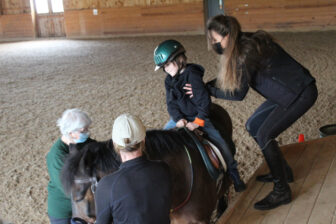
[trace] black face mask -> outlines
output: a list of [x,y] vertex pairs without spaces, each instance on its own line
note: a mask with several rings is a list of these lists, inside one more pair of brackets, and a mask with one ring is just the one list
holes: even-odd
[[223,54],[224,50],[221,45],[221,42],[216,42],[218,43],[212,44],[213,51],[214,50],[217,54],[221,54],[219,55]]

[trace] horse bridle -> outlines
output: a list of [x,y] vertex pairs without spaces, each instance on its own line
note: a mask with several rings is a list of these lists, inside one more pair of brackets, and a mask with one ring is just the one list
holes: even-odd
[[76,184],[80,184],[91,183],[91,186],[90,187],[93,194],[95,194],[96,189],[98,184],[97,178],[95,177],[89,177],[91,178],[75,179],[74,182]]
[[[77,184],[82,184],[91,183],[90,188],[94,196],[95,194],[98,183],[97,178],[95,177],[90,177],[88,178],[84,178],[80,179],[78,178],[74,180],[74,183]],[[71,219],[71,224],[87,224],[87,223],[84,219],[77,217],[75,217]]]

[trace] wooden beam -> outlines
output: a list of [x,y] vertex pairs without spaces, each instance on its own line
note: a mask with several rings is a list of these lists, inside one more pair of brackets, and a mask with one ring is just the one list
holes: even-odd
[[228,15],[235,16],[241,24],[244,30],[252,30],[262,29],[270,31],[287,30],[311,30],[336,29],[336,19],[335,15],[336,7],[336,0],[323,0],[319,1],[313,0],[297,1],[277,0],[273,1],[261,0],[245,0],[243,3],[239,0],[228,0],[224,2],[225,10]]
[[203,2],[198,3],[183,3],[174,5],[143,7],[136,6],[134,7],[108,8],[104,8],[98,9],[98,16],[93,15],[92,9],[80,10],[66,10],[64,14],[65,18],[65,27],[67,37],[111,36],[120,35],[139,34],[160,33],[179,32],[183,33],[187,32],[192,33],[192,32],[203,33],[204,31]]
[[203,3],[203,0],[149,0],[151,1],[145,0],[137,0],[127,1],[105,0],[94,0],[96,1],[90,0],[63,0],[64,6],[65,11],[72,10],[81,10],[97,8],[101,9],[112,8],[135,7],[160,7],[169,5],[186,4],[196,4]]

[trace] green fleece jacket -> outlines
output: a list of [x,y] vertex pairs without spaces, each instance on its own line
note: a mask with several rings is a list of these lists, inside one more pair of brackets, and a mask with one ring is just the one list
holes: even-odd
[[65,195],[61,182],[60,177],[60,173],[64,163],[65,158],[69,155],[69,146],[67,145],[59,138],[54,144],[51,148],[49,152],[46,157],[47,166],[50,179],[48,186],[48,215],[54,218],[71,218],[72,212],[71,202],[70,198]]

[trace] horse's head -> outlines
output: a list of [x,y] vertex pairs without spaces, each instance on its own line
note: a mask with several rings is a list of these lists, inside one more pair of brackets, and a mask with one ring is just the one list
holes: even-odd
[[102,143],[98,142],[92,142],[88,143],[80,149],[77,149],[76,145],[70,145],[70,155],[66,160],[62,170],[61,179],[66,193],[71,196],[73,217],[78,217],[90,223],[93,223],[95,219],[95,208],[94,195],[97,182],[104,176],[117,170],[120,164],[120,159],[114,151],[112,141]]

